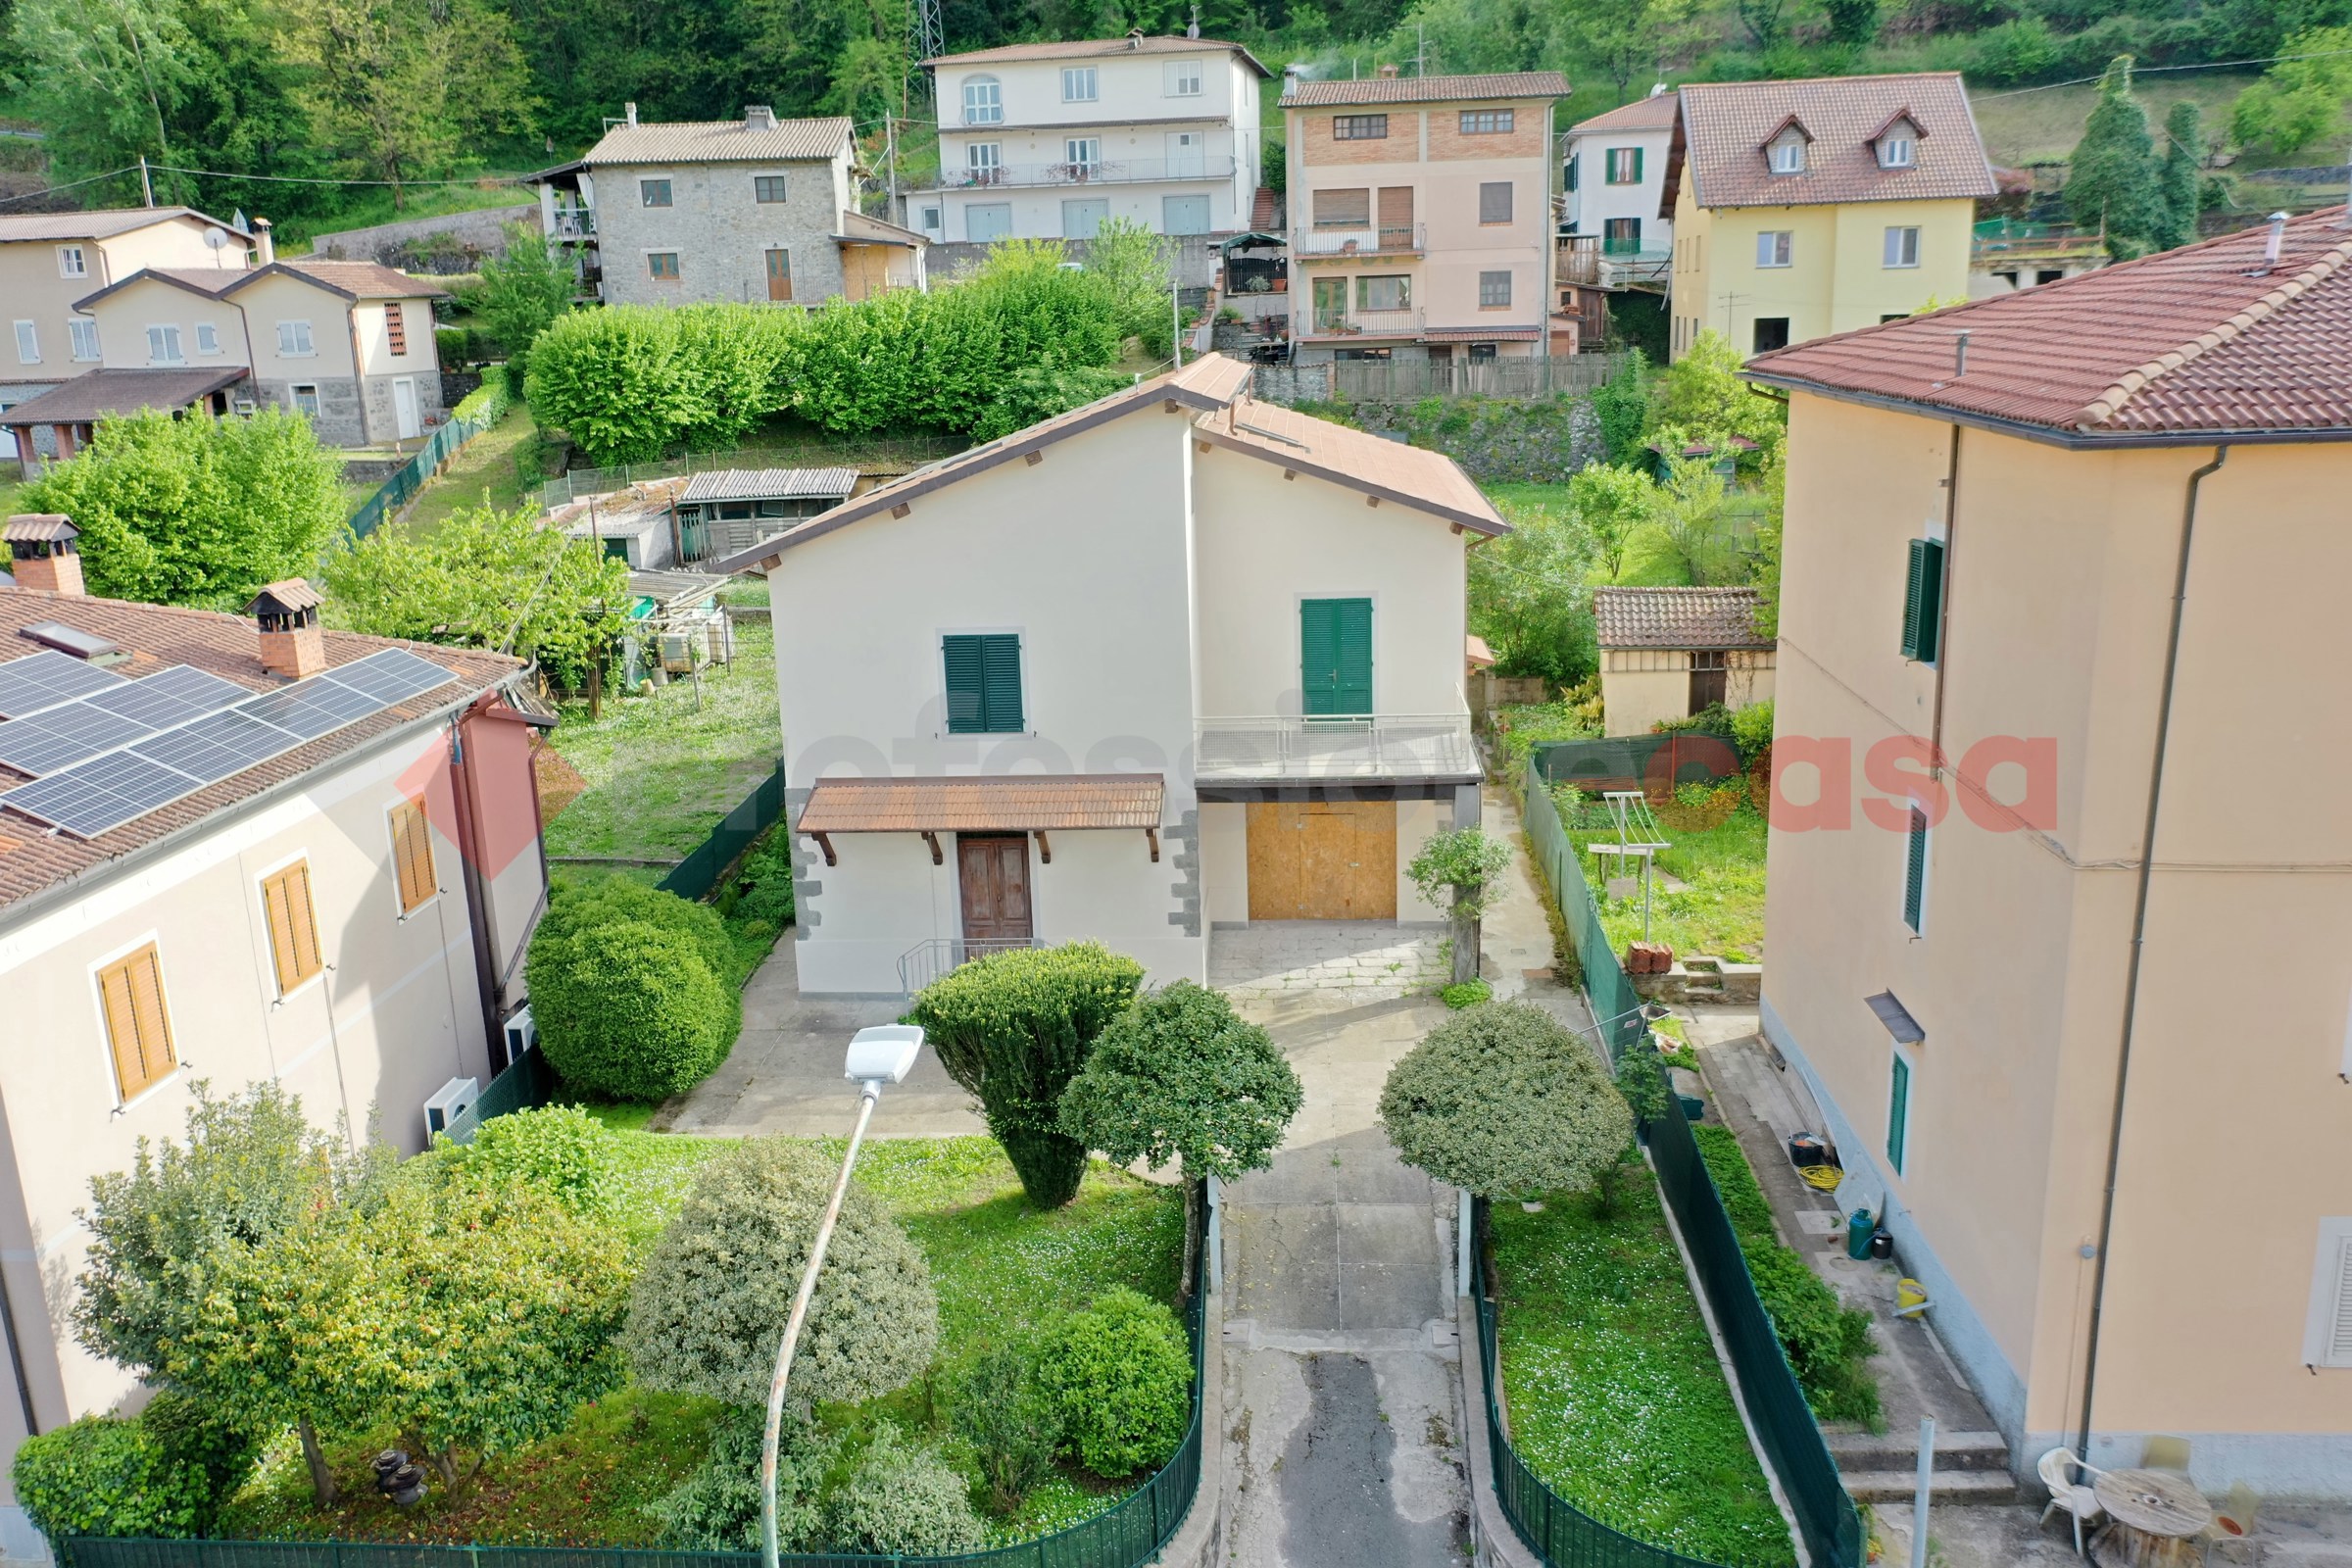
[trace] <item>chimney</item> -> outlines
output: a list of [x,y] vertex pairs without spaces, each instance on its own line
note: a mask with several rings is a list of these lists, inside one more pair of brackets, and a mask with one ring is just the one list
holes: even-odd
[[85,591],[79,559],[74,543],[78,531],[64,514],[16,514],[0,525],[0,537],[7,545],[10,568],[18,588],[42,590],[63,595],[81,596]]
[[2284,229],[2288,220],[2288,216],[2283,210],[2271,214],[2269,220],[2269,231],[2266,237],[2264,257],[2264,271],[2278,266],[2281,256]]
[[1377,72],[1378,76],[1383,79],[1389,79],[1396,78],[1398,74],[1398,66],[1394,63],[1379,65]]
[[1953,377],[1956,380],[1964,377],[1967,372],[1968,355],[1971,334],[1968,329],[1961,329],[1956,333]]
[[258,653],[263,668],[297,681],[322,672],[326,666],[318,613],[319,595],[310,583],[299,577],[266,584],[246,608],[246,612],[257,617],[259,632]]
[[633,101],[624,103],[624,112],[625,123],[630,126],[636,126],[638,122],[638,105]]
[[274,242],[271,222],[268,219],[256,217],[252,221],[251,228],[255,243],[255,251],[258,266],[267,268],[274,263]]
[[771,106],[755,105],[746,107],[745,118],[747,130],[756,132],[773,130],[775,126],[775,117]]

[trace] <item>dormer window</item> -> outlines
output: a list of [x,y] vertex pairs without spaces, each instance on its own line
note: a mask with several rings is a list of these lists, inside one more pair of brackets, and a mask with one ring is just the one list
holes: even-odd
[[1777,174],[1795,174],[1804,172],[1806,147],[1802,136],[1788,133],[1769,148],[1772,172]]
[[1926,133],[1907,109],[1901,109],[1888,118],[1870,139],[1880,167],[1887,171],[1902,171],[1917,167],[1918,143]]

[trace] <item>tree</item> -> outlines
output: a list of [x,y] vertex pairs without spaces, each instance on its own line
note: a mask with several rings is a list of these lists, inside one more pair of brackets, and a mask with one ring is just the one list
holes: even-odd
[[[677,1214],[648,1253],[631,1300],[622,1340],[638,1381],[651,1388],[709,1396],[739,1405],[764,1405],[780,1342],[835,1175],[833,1161],[814,1150],[783,1139],[747,1141],[704,1164]],[[797,1350],[790,1392],[798,1405],[872,1398],[906,1385],[929,1365],[938,1343],[938,1302],[923,1256],[873,1197],[854,1183],[846,1197]]]
[[[1737,437],[1754,444],[1758,455],[1785,438],[1786,413],[1779,403],[1761,396],[1741,376],[1743,361],[1725,335],[1709,327],[1700,332],[1684,355],[1651,380],[1652,404],[1643,438],[1653,445],[1666,446],[1659,434],[1671,427],[1683,439],[1666,448],[1671,452],[1692,441],[1722,451]],[[1751,465],[1762,460],[1742,454],[1740,462]]]
[[1594,1053],[1550,1014],[1527,1003],[1498,1003],[1455,1014],[1426,1037],[1389,1072],[1378,1106],[1383,1127],[1403,1159],[1437,1179],[1486,1197],[1526,1199],[1587,1189],[1616,1163],[1633,1135],[1633,1114]]
[[693,419],[692,395],[681,363],[676,311],[655,307],[619,306],[561,316],[534,341],[526,378],[526,395],[535,416],[544,423],[562,429],[601,467],[656,460]]
[[[2159,175],[2162,220],[2152,238],[2157,249],[2169,251],[2195,238],[2203,192],[2203,165],[2207,151],[2201,125],[2201,109],[2193,99],[2182,99],[2168,112],[2165,129],[2166,143]],[[2352,32],[2347,32],[2347,46],[2352,48]]]
[[172,163],[170,123],[192,91],[200,68],[199,51],[176,0],[18,0],[12,25],[14,42],[26,63],[25,79],[69,169],[111,170],[143,154],[156,162]]
[[321,551],[346,513],[339,461],[319,446],[305,417],[269,408],[249,418],[174,417],[154,410],[100,420],[91,448],[24,486],[18,509],[68,514],[78,529],[89,589],[103,596],[228,610],[240,609],[263,583],[316,572]]
[[[1523,502],[1500,502],[1513,529],[1469,555],[1468,597],[1470,630],[1487,641],[1496,656],[1498,674],[1540,677],[1556,686],[1571,686],[1597,667],[1597,649],[1589,594],[1583,588],[1592,564],[1593,542],[1571,506],[1554,501]],[[1626,472],[1595,465],[1590,471]]]
[[1678,555],[1690,582],[1700,584],[1724,581],[1729,572],[1730,540],[1727,535],[1730,491],[1714,454],[1689,458],[1681,455],[1690,442],[1683,431],[1667,426],[1659,432],[1660,444],[1670,455],[1665,458],[1666,476],[1658,491],[1660,501],[1653,517]]
[[501,512],[486,503],[456,512],[431,533],[397,527],[378,528],[361,540],[347,536],[320,568],[326,591],[324,615],[330,625],[370,634],[496,650],[537,661],[561,678],[578,680],[619,634],[628,598],[626,562],[606,555],[597,541],[540,526],[531,508]]
[[1621,466],[1640,461],[1642,452],[1641,436],[1648,416],[1650,396],[1648,364],[1644,353],[1638,348],[1628,351],[1618,370],[1592,395],[1592,405],[1608,464]]
[[2280,155],[2289,155],[2343,131],[2347,99],[2352,99],[2352,24],[2305,30],[2289,39],[2279,52],[2290,57],[2272,65],[2258,81],[2241,92],[2231,107],[2231,133],[2242,145],[2266,144]]
[[1505,842],[1488,836],[1481,828],[1473,826],[1440,830],[1429,837],[1406,869],[1424,901],[1437,905],[1442,896],[1449,896],[1452,953],[1451,983],[1464,984],[1479,978],[1479,919],[1496,879],[1509,863],[1512,852]]
[[1830,37],[1834,42],[1854,47],[1866,46],[1876,41],[1882,14],[1882,0],[1825,0],[1825,11],[1828,19]]
[[1145,353],[1156,359],[1172,355],[1175,330],[1172,260],[1176,245],[1139,222],[1121,217],[1104,221],[1087,247],[1085,270],[1105,286],[1121,335],[1139,337]]
[[481,267],[482,286],[479,313],[513,365],[527,367],[528,350],[541,333],[569,309],[578,284],[570,266],[549,244],[538,223],[517,222],[507,225],[505,254],[484,259]]
[[1635,532],[1654,519],[1662,502],[1658,485],[1648,474],[1634,468],[1594,464],[1571,475],[1568,488],[1570,506],[1603,582],[1616,582],[1623,572],[1626,554]]
[[1621,5],[1602,0],[1577,0],[1564,11],[1563,22],[1567,40],[1610,80],[1620,104],[1630,99],[1639,82],[1655,74],[1667,62],[1692,49],[1703,35],[1696,24],[1698,7],[1694,0],[1626,0]]
[[923,989],[908,1011],[907,1021],[921,1025],[951,1077],[979,1100],[990,1134],[1004,1150],[1031,1202],[1042,1208],[1059,1207],[1073,1200],[1084,1173],[1088,1147],[1061,1130],[1058,1118],[1062,1095],[1084,1065],[1104,1028],[1129,1006],[1145,972],[1139,962],[1088,941],[1051,948],[1007,950],[967,961]]
[[2152,140],[2144,111],[2132,92],[2132,56],[2116,56],[2101,78],[2098,99],[2086,121],[2084,132],[2071,158],[2064,197],[2077,225],[2103,231],[2111,254],[2123,261],[2147,253],[2162,220],[2162,197]]

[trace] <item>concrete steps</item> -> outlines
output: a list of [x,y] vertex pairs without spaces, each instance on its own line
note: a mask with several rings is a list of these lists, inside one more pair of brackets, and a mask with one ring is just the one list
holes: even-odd
[[[1938,1433],[1931,1497],[1944,1504],[2012,1504],[2022,1499],[2019,1485],[2009,1469],[2009,1454],[1999,1435],[1991,1432]],[[1859,1502],[1907,1502],[1916,1494],[1917,1434],[1830,1433],[1825,1435],[1849,1494]]]

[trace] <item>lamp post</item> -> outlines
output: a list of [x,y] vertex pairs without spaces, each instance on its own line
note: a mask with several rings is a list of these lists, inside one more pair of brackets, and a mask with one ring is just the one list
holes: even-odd
[[914,1065],[925,1038],[921,1027],[891,1024],[861,1029],[854,1036],[847,1054],[845,1077],[860,1086],[859,1109],[844,1159],[819,1226],[781,1340],[767,1402],[763,1437],[761,1524],[763,1568],[777,1568],[779,1553],[776,1494],[781,1414],[792,1361],[829,1243],[843,1204],[857,1155],[885,1083],[901,1084]]

